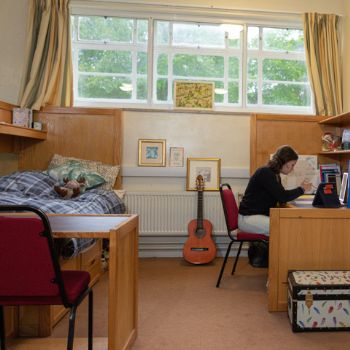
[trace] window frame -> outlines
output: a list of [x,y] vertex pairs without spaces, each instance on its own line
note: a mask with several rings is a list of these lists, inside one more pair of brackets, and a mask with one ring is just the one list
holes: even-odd
[[[156,109],[163,110],[173,110],[173,104],[168,102],[160,103],[153,103],[156,92],[155,75],[157,51],[154,43],[155,29],[155,21],[184,22],[216,24],[225,23],[243,25],[241,48],[242,52],[240,65],[239,88],[239,102],[237,106],[225,106],[220,103],[216,103],[213,112],[229,112],[245,114],[254,112],[265,113],[273,113],[280,112],[282,108],[284,112],[296,114],[314,114],[313,95],[311,91],[311,103],[310,107],[271,105],[267,106],[255,105],[248,105],[246,89],[247,83],[247,59],[252,56],[248,54],[247,41],[247,30],[248,26],[275,28],[302,29],[301,18],[295,14],[261,13],[257,14],[256,11],[237,11],[225,10],[214,9],[213,11],[203,8],[194,9],[176,6],[169,8],[164,6],[140,5],[140,12],[136,13],[131,10],[127,4],[108,4],[108,8],[97,8],[93,6],[81,7],[73,2],[71,6],[71,16],[112,16],[124,18],[143,19],[148,20],[148,36],[147,49],[148,55],[147,72],[148,78],[147,101],[135,103],[128,100],[123,101],[119,100],[101,99],[95,101],[85,98],[74,98],[74,105],[79,106],[93,107],[100,106],[137,109],[148,110]],[[76,65],[73,70],[74,78],[74,96],[77,96],[76,91],[77,87],[76,80],[77,69]],[[74,46],[87,47],[91,48],[90,44],[72,43],[72,51],[74,56]],[[178,13],[175,21],[172,12]],[[168,88],[168,99],[172,89]],[[227,80],[229,76],[224,76],[223,80]],[[225,65],[228,64],[226,58],[224,58]],[[257,83],[263,84],[260,78]],[[276,51],[272,58],[276,58]],[[260,87],[258,94],[262,91]]]

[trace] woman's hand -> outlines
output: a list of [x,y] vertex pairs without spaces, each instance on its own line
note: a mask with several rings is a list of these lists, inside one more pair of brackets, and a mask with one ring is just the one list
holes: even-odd
[[300,185],[304,190],[304,192],[310,192],[312,188],[312,183],[310,181],[306,180],[304,180]]

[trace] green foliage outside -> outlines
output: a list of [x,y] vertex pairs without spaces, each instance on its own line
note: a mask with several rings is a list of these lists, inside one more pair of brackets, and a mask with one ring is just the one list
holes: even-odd
[[[107,17],[79,17],[79,30],[74,29],[73,35],[78,35],[80,40],[96,43],[93,48],[78,50],[78,67],[79,71],[78,92],[80,97],[89,98],[117,99],[130,100],[135,98],[141,101],[147,101],[148,59],[146,49],[148,38],[148,21]],[[213,81],[216,88],[227,89],[227,104],[237,104],[240,100],[240,86],[241,58],[229,52],[226,72],[224,56],[210,53],[210,49],[199,48],[198,54],[177,52],[170,54],[162,52],[162,47],[168,47],[170,38],[170,21],[156,21],[155,44],[159,46],[155,67],[156,101],[168,101],[168,89],[172,89],[173,81],[169,81],[168,75],[171,71],[174,80],[194,80]],[[295,59],[291,54],[290,59],[274,58],[258,58],[250,55],[250,51],[257,52],[259,45],[259,27],[248,27],[247,87],[246,96],[248,105],[258,104],[258,73],[260,64],[262,75],[262,105],[310,106],[311,101],[305,62]],[[265,50],[288,53],[303,51],[303,32],[299,30],[264,28],[262,34],[262,45]],[[220,47],[224,42],[222,37],[218,37],[218,28],[210,25],[201,27],[195,24],[174,24],[175,28],[174,39],[188,47],[199,44]],[[229,48],[239,48],[241,44],[239,39],[229,39],[227,43]],[[134,94],[130,91],[123,91],[123,84],[131,84],[135,76]],[[215,94],[215,100],[218,104],[225,102],[223,94]],[[104,43],[119,43],[124,46],[107,45]],[[142,45],[135,50],[136,42]],[[136,30],[136,36],[133,40],[134,26]],[[227,86],[223,85],[226,76]],[[99,50],[96,44],[102,46]]]

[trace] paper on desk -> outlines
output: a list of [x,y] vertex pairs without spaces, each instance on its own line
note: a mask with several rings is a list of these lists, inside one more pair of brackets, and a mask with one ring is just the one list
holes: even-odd
[[319,171],[317,167],[317,156],[313,155],[299,155],[298,160],[293,170],[290,174],[286,175],[281,174],[282,185],[283,185],[285,189],[292,189],[298,187],[302,182],[306,180],[312,183],[312,190],[306,193],[315,193],[316,190],[320,181],[319,178]]

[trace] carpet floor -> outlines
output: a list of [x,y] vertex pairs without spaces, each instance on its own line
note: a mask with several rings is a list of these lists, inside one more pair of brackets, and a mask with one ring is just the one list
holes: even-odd
[[[229,349],[248,350],[297,350],[301,349],[316,350],[350,350],[350,332],[292,333],[286,312],[271,313],[267,312],[267,269],[257,269],[250,266],[246,258],[240,258],[235,276],[231,276],[232,260],[230,260],[223,277],[220,288],[215,287],[217,277],[222,263],[222,259],[215,259],[213,263],[206,265],[191,265],[179,258],[154,258],[150,259],[140,259],[139,269],[139,322],[138,337],[132,350],[225,350]],[[107,337],[107,295],[108,279],[106,274],[94,288],[94,337]],[[85,302],[78,310],[76,337],[86,337],[87,321],[87,308]],[[54,330],[52,338],[66,337],[68,326],[66,316]]]

